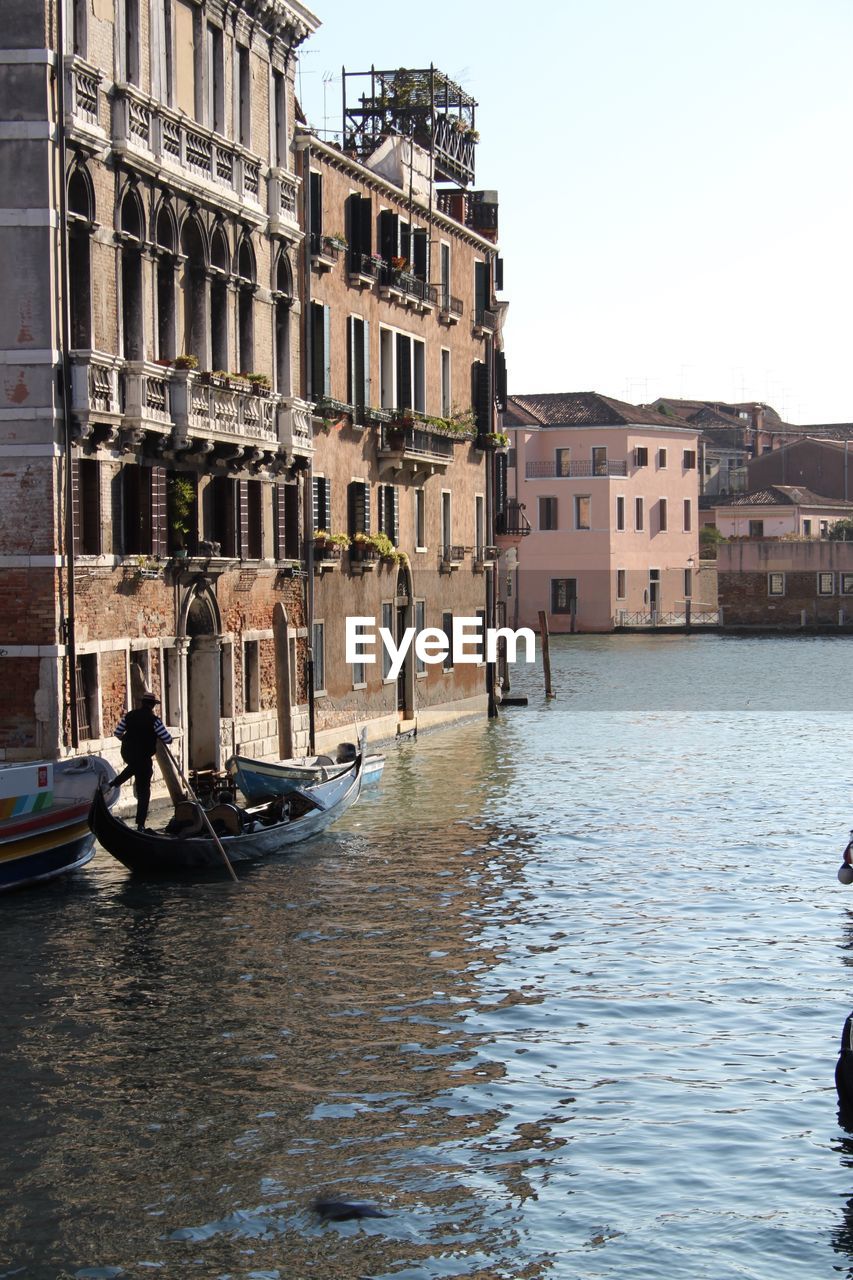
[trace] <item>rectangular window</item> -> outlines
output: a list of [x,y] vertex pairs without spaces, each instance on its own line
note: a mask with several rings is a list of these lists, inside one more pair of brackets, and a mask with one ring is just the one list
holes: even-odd
[[347,399],[356,411],[356,421],[362,421],[361,410],[370,405],[370,379],[369,322],[358,316],[353,315],[348,318],[348,384]]
[[626,598],[626,571],[623,569],[617,569],[616,574],[616,598],[621,600]]
[[[393,637],[394,633],[394,605],[389,602],[382,603],[382,625]],[[388,679],[391,667],[391,658],[386,645],[381,646],[382,652],[382,675],[383,681]]]
[[825,539],[828,535],[829,527],[829,521],[823,520],[819,522],[820,537]]
[[475,554],[477,560],[482,560],[483,556],[483,549],[485,545],[485,499],[483,495],[475,495]]
[[842,595],[848,595],[853,594],[853,573],[841,573],[840,591]]
[[312,503],[313,529],[314,533],[322,530],[328,533],[335,532],[332,528],[331,481],[328,477],[314,475],[313,480]]
[[558,520],[557,499],[554,497],[539,497],[539,529],[545,531],[552,531],[558,528]]
[[244,642],[243,663],[243,677],[244,711],[248,713],[258,711],[260,707],[260,642],[256,640],[248,640]]
[[274,555],[277,560],[298,559],[300,555],[299,516],[299,487],[296,483],[279,482],[273,486],[274,544]]
[[689,568],[684,569],[684,592],[685,600],[692,598],[692,583],[693,571]]
[[314,688],[315,694],[326,692],[325,675],[325,625],[323,621],[314,621],[312,628],[312,643],[314,678]]
[[571,448],[560,448],[555,451],[555,464],[556,475],[566,477],[571,475]]
[[666,531],[668,526],[667,523],[668,518],[667,505],[667,499],[661,498],[658,503],[659,519],[659,531]]
[[[233,643],[227,642],[222,644],[221,651],[220,676],[220,719],[231,719],[234,714],[234,648]],[[175,723],[174,719],[170,719],[167,723]]]
[[451,495],[450,491],[441,490],[441,538],[443,554],[446,558],[448,554],[447,550],[452,542],[452,520]]
[[657,463],[658,469],[665,469],[667,466],[667,452],[666,448],[659,448],[657,456]]
[[451,398],[451,355],[449,350],[441,349],[441,416],[448,419],[451,414],[452,403]]
[[768,573],[768,596],[784,596],[785,592],[785,573]]
[[122,494],[122,549],[125,554],[151,554],[153,550],[152,541],[152,518],[151,469],[129,464],[121,470]]
[[262,511],[263,487],[260,481],[244,481],[245,512],[241,512],[241,521],[244,526],[241,530],[241,552],[245,552],[244,558],[258,560],[263,558],[263,522]]
[[395,376],[394,353],[394,334],[390,329],[380,328],[380,401],[382,408],[395,408]]
[[684,532],[692,532],[692,504],[690,499],[684,499],[683,506],[683,528]]
[[764,524],[763,520],[749,520],[749,538],[763,538],[764,534]]
[[399,516],[399,490],[395,484],[378,485],[378,531],[387,535],[396,547],[400,539]]
[[551,579],[551,612],[555,614],[560,613],[571,613],[576,605],[577,595],[577,580],[573,578]]
[[508,449],[506,456],[506,466],[511,469],[515,469],[517,465],[517,452],[516,447],[513,446]]
[[207,86],[206,125],[220,134],[224,133],[224,75],[223,52],[223,33],[221,28],[208,22],[206,30],[207,38]]
[[447,639],[448,648],[443,661],[443,671],[448,672],[453,670],[452,640],[453,632],[453,616],[452,612],[442,612],[442,629]]
[[416,550],[426,550],[425,516],[425,492],[424,488],[414,489],[414,518],[415,526],[414,533]]
[[802,532],[804,537],[812,537],[812,519],[808,518],[804,518],[802,521]]
[[237,45],[237,74],[235,78],[235,94],[236,122],[235,137],[244,148],[251,149],[251,80],[250,51],[246,46]]
[[451,283],[450,254],[449,243],[441,242],[440,249],[440,304],[442,311],[446,312],[450,311]]
[[[425,628],[425,601],[417,599],[414,603],[414,624],[417,637]],[[415,670],[416,676],[425,676],[427,672],[426,664],[415,652]]]
[[574,495],[575,526],[576,530],[589,530],[591,527],[591,500],[589,496],[583,495]]
[[318,254],[322,251],[323,221],[323,189],[322,176],[319,172],[312,170],[309,175],[309,195],[310,217],[309,222],[310,246],[312,254]]
[[619,494],[616,499],[616,527],[617,531],[625,531],[625,497]]
[[98,654],[78,654],[76,667],[77,683],[77,724],[80,739],[91,739],[100,736],[99,694],[98,683]]
[[140,85],[140,45],[139,22],[139,0],[124,0],[124,67],[125,79],[129,84]]
[[683,450],[683,468],[686,470],[696,468],[696,452],[692,450]]
[[834,574],[831,572],[819,572],[817,576],[818,578],[818,595],[825,596],[834,594]]
[[592,447],[592,472],[594,476],[607,476],[607,452],[605,447]]
[[316,402],[324,396],[331,396],[330,311],[329,305],[311,302],[310,306],[311,342],[310,381],[309,397]]
[[639,532],[644,530],[644,500],[640,497],[635,498],[635,530]]
[[74,461],[73,484],[73,520],[75,553],[85,555],[100,555],[102,550],[101,530],[102,532],[100,486],[101,480],[100,465],[97,461],[89,459],[79,459]]
[[176,107],[192,119],[196,119],[195,88],[195,7],[187,0],[175,0],[174,19],[175,23],[174,69],[176,84]]
[[221,556],[232,557],[238,555],[237,490],[237,482],[225,476],[215,476],[208,488],[210,541],[219,544]]
[[635,467],[644,467],[648,465],[648,447],[635,447]]
[[371,492],[369,483],[362,480],[352,480],[348,487],[348,527],[347,531],[350,537],[359,534],[369,535],[371,531],[370,511]]
[[362,688],[366,686],[366,664],[362,661],[357,661],[352,663],[352,680],[353,688]]
[[283,73],[274,69],[272,73],[273,93],[273,139],[272,154],[274,166],[284,169],[289,169],[289,156],[287,136],[287,108],[286,79]]

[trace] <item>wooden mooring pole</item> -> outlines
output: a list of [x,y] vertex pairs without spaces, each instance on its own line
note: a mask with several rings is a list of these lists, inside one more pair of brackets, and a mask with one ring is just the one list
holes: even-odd
[[541,640],[542,644],[543,666],[545,681],[545,695],[547,699],[554,699],[556,695],[552,688],[551,679],[549,633],[546,611],[539,611],[538,615],[539,619]]

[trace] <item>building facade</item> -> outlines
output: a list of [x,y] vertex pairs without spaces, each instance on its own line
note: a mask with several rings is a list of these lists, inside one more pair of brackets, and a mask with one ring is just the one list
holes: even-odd
[[[503,308],[495,301],[497,198],[489,198],[487,221],[478,194],[459,189],[436,196],[434,181],[443,157],[408,138],[385,134],[345,153],[305,131],[297,139],[308,236],[303,262],[306,315],[306,392],[318,422],[312,466],[312,571],[309,582],[316,698],[313,711],[317,741],[329,743],[356,719],[378,737],[488,711],[489,691],[485,655],[476,663],[424,663],[411,650],[395,678],[378,639],[365,662],[346,662],[345,617],[371,618],[400,641],[408,629],[436,628],[450,634],[454,617],[492,622],[496,549],[493,536],[494,393]],[[404,74],[407,84],[424,84],[429,72],[386,73],[392,95]]]
[[833,630],[853,628],[853,543],[824,539],[793,541],[774,539],[758,539],[721,543],[717,553],[718,592],[721,624],[726,628],[744,628],[794,630],[806,628]]
[[698,564],[698,509],[697,430],[674,423],[664,415],[589,392],[509,397],[503,423],[511,441],[507,490],[531,531],[518,542],[516,570],[501,580],[509,615],[517,625],[536,626],[539,611],[545,611],[550,631],[608,631],[639,615],[650,619],[685,610],[685,601],[694,599],[694,571]]
[[[9,694],[0,713],[0,759],[51,757],[75,750],[117,752],[112,729],[143,686],[156,691],[186,768],[219,770],[230,753],[289,756],[358,721],[388,733],[428,705],[437,719],[486,706],[485,672],[419,671],[410,662],[401,685],[355,672],[342,661],[342,616],[365,611],[402,629],[493,608],[492,469],[496,355],[502,311],[494,300],[496,203],[466,189],[473,176],[473,107],[430,68],[432,166],[425,199],[394,181],[401,157],[378,136],[368,147],[391,150],[369,171],[367,146],[347,157],[296,128],[295,53],[319,22],[299,1],[161,0],[69,0],[61,6],[9,0],[0,41],[0,170],[5,192],[0,234],[2,405],[0,409],[0,671]],[[385,532],[392,552],[380,563],[362,543],[370,532]],[[457,183],[442,195],[433,182]]]

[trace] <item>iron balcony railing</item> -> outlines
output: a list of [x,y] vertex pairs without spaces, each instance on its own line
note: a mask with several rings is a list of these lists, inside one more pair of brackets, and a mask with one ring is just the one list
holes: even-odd
[[402,453],[404,455],[415,454],[428,458],[448,460],[453,458],[453,438],[439,435],[413,426],[404,426],[383,423],[381,427],[379,451],[384,452]]
[[438,299],[438,289],[410,272],[393,267],[385,263],[380,270],[380,284],[384,287],[420,301],[431,306],[435,306]]
[[619,628],[677,628],[697,626],[715,627],[721,625],[719,610],[701,604],[691,608],[666,612],[653,610],[639,611],[618,610],[614,617],[614,625]]
[[348,258],[348,270],[350,275],[366,277],[377,279],[383,264],[382,259],[372,254],[365,254],[349,249]]
[[450,315],[460,317],[463,313],[463,304],[462,300],[450,294],[448,289],[442,287],[439,292],[440,302],[440,310],[442,314]]
[[445,544],[442,551],[442,558],[444,562],[454,564],[460,563],[464,560],[465,550],[464,546],[452,544]]
[[531,532],[531,525],[524,514],[525,504],[510,500],[507,504],[505,510],[497,514],[495,518],[495,531],[498,536],[511,537],[528,536]]
[[554,462],[545,462],[527,461],[525,471],[526,478],[573,478],[627,476],[627,462],[623,460],[609,460],[594,462],[588,459],[568,462],[559,466]]
[[497,327],[497,317],[495,313],[487,308],[480,307],[475,310],[474,326],[486,333],[495,334]]

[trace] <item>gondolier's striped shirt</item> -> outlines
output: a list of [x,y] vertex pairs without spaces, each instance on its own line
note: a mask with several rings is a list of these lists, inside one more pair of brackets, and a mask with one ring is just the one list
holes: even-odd
[[[158,716],[153,716],[153,729],[156,734],[164,743],[169,744],[173,741],[172,737]],[[115,730],[115,736],[122,739],[126,731],[126,714],[122,716]]]

